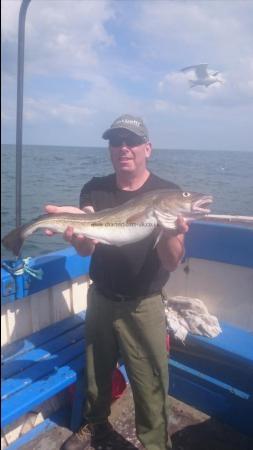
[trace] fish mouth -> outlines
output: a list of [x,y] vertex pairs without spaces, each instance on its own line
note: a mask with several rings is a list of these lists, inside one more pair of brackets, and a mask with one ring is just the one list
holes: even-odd
[[194,212],[205,213],[207,214],[210,213],[210,209],[206,206],[213,202],[213,197],[211,196],[205,196],[200,199],[196,201],[193,205],[192,209]]

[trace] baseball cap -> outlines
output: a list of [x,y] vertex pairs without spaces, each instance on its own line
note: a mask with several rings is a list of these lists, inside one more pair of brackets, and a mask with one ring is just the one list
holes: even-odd
[[145,138],[145,140],[148,140],[148,131],[142,119],[139,117],[131,116],[133,115],[124,114],[119,117],[112,123],[111,127],[104,132],[102,136],[102,138],[106,140],[111,138],[110,137],[115,133],[116,130],[124,129],[129,131],[140,137]]

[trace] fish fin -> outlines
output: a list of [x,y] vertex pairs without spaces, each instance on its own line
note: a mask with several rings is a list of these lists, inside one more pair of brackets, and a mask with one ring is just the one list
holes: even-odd
[[177,228],[176,221],[176,217],[172,215],[166,214],[162,214],[156,211],[155,210],[155,215],[158,223],[162,228],[169,229],[175,229]]
[[160,229],[157,236],[155,240],[155,242],[153,246],[153,249],[156,247],[159,242],[161,238],[163,233],[163,229]]
[[9,250],[11,250],[15,256],[19,256],[22,245],[23,245],[24,239],[22,231],[23,231],[23,226],[21,226],[14,229],[5,236],[3,237],[2,242],[3,246]]

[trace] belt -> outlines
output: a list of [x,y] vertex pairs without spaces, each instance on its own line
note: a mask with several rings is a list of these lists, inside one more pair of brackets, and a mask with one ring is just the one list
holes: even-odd
[[147,295],[137,296],[130,296],[123,294],[112,292],[108,290],[97,286],[98,290],[107,298],[114,302],[121,302],[136,301],[141,300],[146,298],[151,297],[158,295],[159,295],[159,293],[145,294]]

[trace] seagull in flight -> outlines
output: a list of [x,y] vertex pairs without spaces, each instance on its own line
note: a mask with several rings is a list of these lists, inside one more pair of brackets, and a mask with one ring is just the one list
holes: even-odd
[[207,87],[212,84],[219,82],[222,83],[222,81],[216,76],[220,73],[219,72],[215,72],[211,73],[211,72],[207,70],[208,64],[206,63],[203,63],[191,66],[181,69],[182,72],[194,71],[197,78],[193,80],[189,80],[191,87],[194,87],[200,85]]

